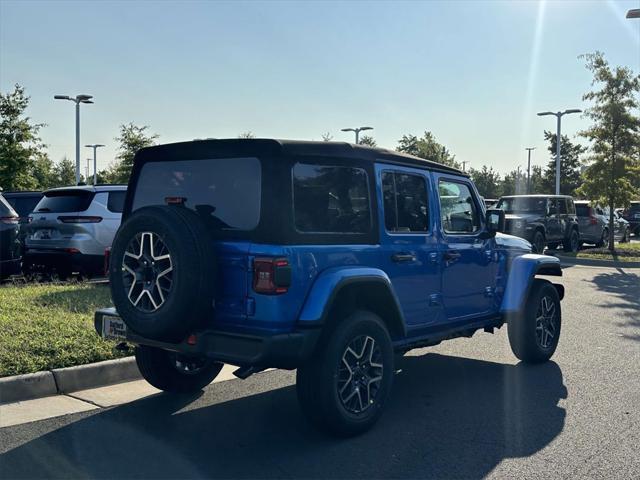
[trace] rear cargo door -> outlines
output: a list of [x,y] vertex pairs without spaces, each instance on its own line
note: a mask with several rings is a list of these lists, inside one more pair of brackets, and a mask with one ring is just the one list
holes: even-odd
[[236,323],[240,320],[245,320],[250,312],[251,305],[248,304],[248,286],[250,282],[249,256],[250,242],[218,242],[215,247],[216,251],[218,273],[217,278],[215,301],[215,307],[216,323]]

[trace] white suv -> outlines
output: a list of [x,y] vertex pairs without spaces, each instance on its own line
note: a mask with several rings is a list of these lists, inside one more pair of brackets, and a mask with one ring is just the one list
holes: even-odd
[[56,271],[62,278],[77,272],[87,275],[103,273],[105,248],[110,247],[120,223],[126,191],[126,185],[96,185],[58,188],[46,191],[30,216],[31,222],[26,226],[25,255],[23,267],[26,272],[37,270]]

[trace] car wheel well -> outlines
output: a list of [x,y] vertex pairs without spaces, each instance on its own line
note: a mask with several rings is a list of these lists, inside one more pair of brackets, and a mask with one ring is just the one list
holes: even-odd
[[379,281],[365,281],[361,282],[351,283],[340,288],[336,294],[326,314],[324,332],[331,332],[338,322],[358,310],[365,310],[376,314],[382,319],[392,338],[398,338],[404,336],[404,324],[395,298],[387,285]]

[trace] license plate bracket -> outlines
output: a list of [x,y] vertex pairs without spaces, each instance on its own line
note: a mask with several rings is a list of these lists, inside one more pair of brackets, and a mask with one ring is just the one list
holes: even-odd
[[127,330],[126,325],[120,317],[112,315],[104,315],[102,318],[102,337],[106,339],[113,340],[118,340],[122,341],[126,340],[126,336]]

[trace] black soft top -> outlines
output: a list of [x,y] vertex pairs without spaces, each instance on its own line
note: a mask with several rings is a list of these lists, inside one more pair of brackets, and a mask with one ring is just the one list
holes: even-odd
[[160,145],[141,149],[136,156],[136,162],[156,161],[164,159],[173,160],[221,157],[226,157],[276,155],[299,156],[315,156],[345,158],[351,158],[372,162],[381,161],[467,176],[468,174],[458,169],[414,156],[385,149],[351,144],[346,142],[302,141],[270,139],[206,139]]

